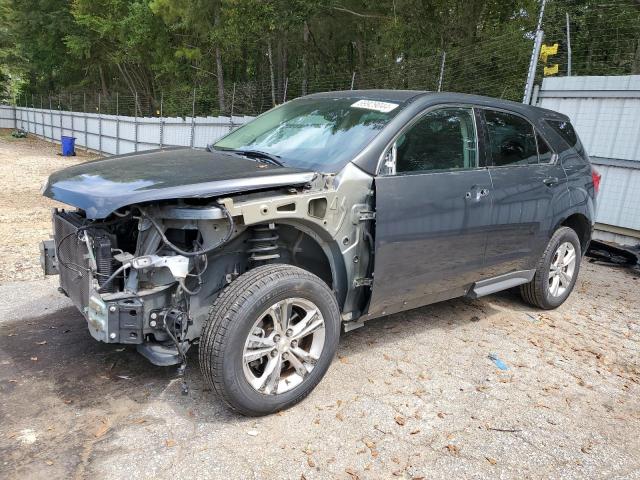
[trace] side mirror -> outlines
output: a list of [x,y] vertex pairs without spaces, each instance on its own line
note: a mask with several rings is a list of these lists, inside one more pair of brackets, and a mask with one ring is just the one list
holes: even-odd
[[397,145],[394,141],[394,143],[384,156],[384,162],[380,173],[383,175],[395,175],[396,173],[397,148]]

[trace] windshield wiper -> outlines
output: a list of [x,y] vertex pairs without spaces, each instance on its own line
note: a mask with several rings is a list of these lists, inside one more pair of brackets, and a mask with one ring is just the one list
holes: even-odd
[[233,152],[242,155],[252,158],[260,159],[265,160],[270,163],[282,167],[286,165],[281,161],[279,156],[261,151],[255,150],[235,150],[234,148]]

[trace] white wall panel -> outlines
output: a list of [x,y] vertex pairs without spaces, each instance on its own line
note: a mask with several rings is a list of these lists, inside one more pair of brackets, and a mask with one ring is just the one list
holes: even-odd
[[21,128],[35,135],[58,142],[62,135],[75,137],[77,146],[113,155],[158,148],[162,141],[162,146],[192,146],[203,148],[225,135],[233,129],[253,118],[246,116],[233,116],[233,123],[229,117],[197,117],[193,120],[189,117],[183,118],[131,117],[75,112],[19,107],[2,106],[0,108],[0,128]]
[[602,176],[601,187],[597,205],[596,219],[598,223],[631,229],[640,233],[640,75],[609,77],[598,76],[590,77],[567,77],[545,78],[539,94],[539,106],[560,112],[569,116],[585,147]]

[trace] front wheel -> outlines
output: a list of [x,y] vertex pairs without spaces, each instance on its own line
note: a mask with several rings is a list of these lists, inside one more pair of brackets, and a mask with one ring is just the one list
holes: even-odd
[[336,352],[340,329],[340,317],[337,302],[331,290],[320,278],[304,270],[288,265],[275,264],[258,267],[244,274],[224,289],[214,303],[201,337],[199,358],[203,376],[224,401],[233,409],[243,414],[253,416],[269,414],[289,407],[305,398],[324,376]]
[[582,255],[580,242],[575,231],[568,227],[561,227],[554,234],[550,240],[537,266],[535,275],[532,281],[525,285],[521,286],[521,296],[529,304],[545,309],[552,309],[558,307],[567,299],[574,287],[578,276]]

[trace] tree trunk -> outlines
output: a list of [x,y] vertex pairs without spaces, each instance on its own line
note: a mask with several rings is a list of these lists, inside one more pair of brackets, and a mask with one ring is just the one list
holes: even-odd
[[366,62],[365,57],[365,51],[366,39],[363,31],[360,27],[356,39],[355,44],[358,56],[358,67],[361,73],[364,71]]
[[305,19],[303,26],[303,44],[302,67],[302,73],[303,77],[302,80],[302,95],[306,95],[308,87],[308,61],[309,39],[309,29],[307,21]]
[[215,51],[216,63],[217,83],[220,113],[223,114],[225,111],[225,104],[224,95],[225,91],[224,88],[223,67],[221,53],[220,48],[216,45]]
[[[216,45],[215,50],[216,69],[218,94],[219,106],[220,114],[224,114],[225,110],[224,89],[224,76],[221,51],[219,45]],[[214,27],[216,31],[220,23],[220,7],[218,4],[218,8],[216,8],[214,16]]]
[[273,64],[272,43],[271,38],[267,38],[267,53],[269,64],[270,77],[271,87],[271,91],[272,105],[275,106],[276,104],[275,80],[274,66]]
[[99,73],[101,85],[102,94],[105,98],[108,95],[106,83],[102,66],[99,66],[98,69],[99,69]]
[[631,74],[635,75],[640,74],[640,38],[638,38],[637,43],[637,45],[633,61]]
[[281,72],[282,92],[280,96],[283,102],[285,101],[284,96],[286,94],[288,79],[287,80],[288,74],[288,46],[285,38],[282,45],[281,64]]
[[282,38],[280,35],[277,40],[276,49],[276,100],[282,98],[282,93],[284,84],[283,65],[283,45]]

